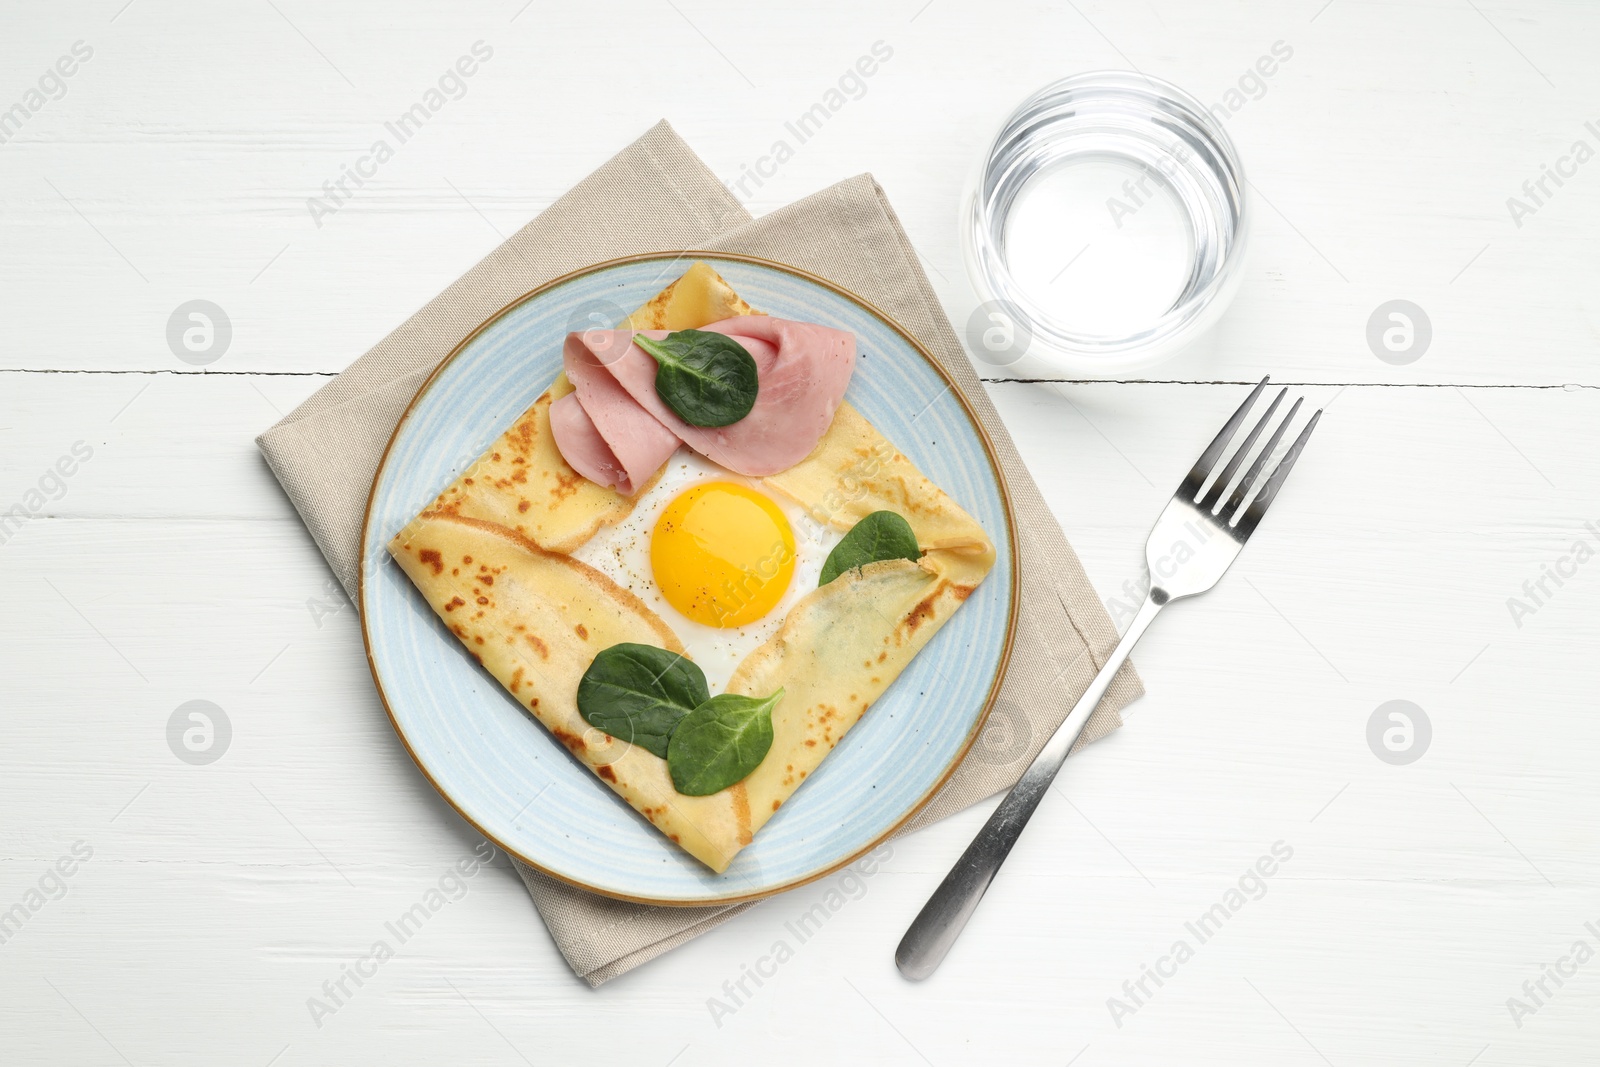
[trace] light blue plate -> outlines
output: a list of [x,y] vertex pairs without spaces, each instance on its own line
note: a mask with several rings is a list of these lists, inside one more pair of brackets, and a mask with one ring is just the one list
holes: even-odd
[[668,255],[613,261],[562,279],[523,298],[488,321],[425,383],[397,430],[374,482],[363,539],[361,605],[369,662],[396,729],[425,774],[464,817],[505,850],[557,878],[611,896],[653,903],[697,906],[755,898],[822,876],[870,849],[919,809],[955,768],[982,725],[1009,650],[1014,610],[1014,533],[1009,504],[985,435],[934,362],[895,325],[840,289],[776,263],[700,254],[751,304],[773,315],[849,329],[858,337],[858,363],[846,399],[980,522],[998,548],[994,571],[723,875],[715,875],[672,844],[559,745],[464,651],[384,549],[385,544],[533,403],[560,370],[562,339],[571,330],[616,323],[692,262]]

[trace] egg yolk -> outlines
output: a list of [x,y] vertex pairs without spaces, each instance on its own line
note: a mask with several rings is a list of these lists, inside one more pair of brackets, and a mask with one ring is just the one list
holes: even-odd
[[792,578],[796,558],[793,530],[783,513],[771,499],[745,485],[721,481],[700,484],[681,493],[665,507],[653,531],[650,545],[651,564],[656,583],[669,603],[687,618],[715,628],[732,628],[760,619],[773,609],[786,592]]

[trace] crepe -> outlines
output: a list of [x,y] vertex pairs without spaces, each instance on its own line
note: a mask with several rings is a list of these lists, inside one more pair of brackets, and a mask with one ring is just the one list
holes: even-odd
[[[561,377],[488,452],[391,541],[389,550],[449,629],[535,720],[662,833],[712,870],[722,873],[977,587],[993,565],[996,551],[981,527],[848,404],[842,404],[815,450],[797,464],[760,484],[797,502],[814,518],[845,532],[871,511],[894,510],[908,521],[924,553],[918,561],[888,559],[848,572],[796,601],[776,633],[739,663],[725,691],[760,697],[786,690],[772,714],[774,741],[763,762],[744,780],[711,796],[685,796],[674,789],[665,760],[587,725],[575,705],[578,684],[597,652],[620,642],[646,643],[683,653],[682,641],[645,603],[596,570],[565,554],[629,512],[633,500],[587,481],[566,467],[549,436],[548,405],[571,387]],[[705,325],[695,314],[724,315],[738,298],[708,266],[698,264],[628,319],[680,330]]]

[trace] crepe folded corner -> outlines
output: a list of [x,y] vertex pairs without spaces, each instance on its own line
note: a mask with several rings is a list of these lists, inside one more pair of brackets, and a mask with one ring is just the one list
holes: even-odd
[[[847,572],[796,601],[774,635],[744,658],[726,690],[756,697],[786,690],[772,715],[774,740],[763,762],[743,781],[710,796],[688,796],[676,792],[665,760],[586,724],[576,707],[577,686],[598,651],[632,641],[683,653],[679,636],[638,597],[567,554],[631,511],[634,499],[589,482],[565,464],[550,437],[549,408],[571,386],[561,377],[470,468],[392,539],[388,549],[446,626],[532,717],[658,830],[712,870],[721,874],[980,584],[995,562],[995,548],[981,527],[846,402],[810,456],[760,483],[801,505],[814,518],[845,532],[872,511],[893,510],[907,519],[923,552],[919,560],[882,560]],[[708,266],[699,263],[627,320],[638,328],[687,329],[752,311]]]
[[614,644],[634,641],[682,653],[681,641],[643,602],[593,569],[567,555],[543,549],[526,538],[497,524],[437,512],[416,518],[394,538],[389,550],[454,635],[523,708],[575,756],[666,836],[719,873],[753,834],[741,786],[701,798],[677,794],[664,761],[645,750],[619,741],[585,723],[576,706],[576,686],[596,653]]
[[663,329],[672,331],[698,328],[708,324],[746,315],[765,315],[744,301],[707,263],[697,261],[679,278],[628,317],[620,327],[633,330]]

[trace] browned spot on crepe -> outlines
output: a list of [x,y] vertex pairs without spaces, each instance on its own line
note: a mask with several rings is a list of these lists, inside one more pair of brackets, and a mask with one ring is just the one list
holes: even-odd
[[744,782],[740,782],[729,788],[728,792],[733,805],[734,814],[738,830],[737,839],[740,846],[750,844],[753,839],[749,798]]

